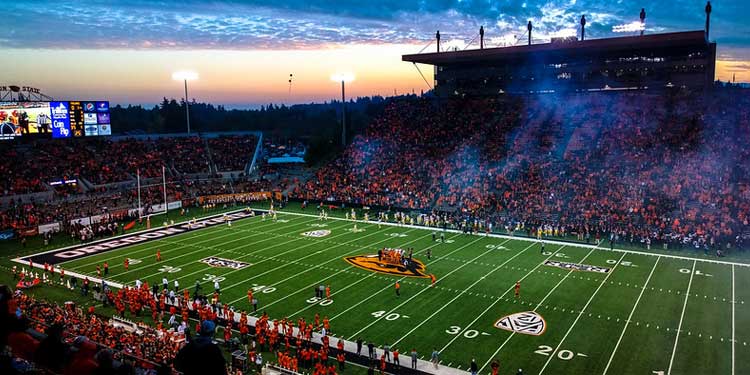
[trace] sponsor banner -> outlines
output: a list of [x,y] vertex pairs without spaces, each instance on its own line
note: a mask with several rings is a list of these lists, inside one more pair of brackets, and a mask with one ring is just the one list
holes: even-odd
[[315,231],[311,231],[305,232],[301,234],[302,236],[318,238],[327,236],[331,234],[331,230],[313,230]]
[[53,233],[61,231],[62,227],[60,222],[56,222],[54,223],[41,225],[38,227],[38,231],[41,235],[42,234],[49,232],[53,232]]
[[574,263],[564,262],[552,260],[548,260],[544,262],[544,265],[561,268],[568,270],[582,271],[602,273],[608,273],[610,270],[610,268],[591,265],[580,264]]
[[171,202],[168,202],[167,207],[168,211],[169,210],[177,209],[182,207],[182,201],[175,201]]
[[345,257],[344,260],[354,266],[360,268],[375,272],[398,276],[414,277],[421,278],[427,278],[430,276],[426,272],[426,267],[421,261],[414,259],[410,261],[406,259],[401,263],[396,264],[383,261],[382,259],[379,259],[378,255],[361,255],[357,256],[353,256]]
[[[22,261],[31,261],[42,264],[45,263],[54,264],[102,253],[144,242],[160,239],[185,233],[192,230],[225,224],[223,214],[196,221],[192,226],[185,222],[172,226],[143,231],[89,243],[54,250],[39,254],[32,255],[21,258]],[[255,213],[251,211],[242,211],[229,214],[225,214],[227,218],[234,221],[254,216]],[[37,228],[32,229],[36,235]]]
[[205,258],[200,260],[201,263],[204,263],[212,267],[223,268],[230,268],[236,270],[238,270],[251,265],[248,263],[223,258],[215,257],[211,257]]
[[221,203],[235,201],[255,201],[264,200],[272,198],[276,200],[281,200],[282,196],[280,192],[260,191],[262,192],[253,192],[229,194],[221,194],[202,196],[198,198],[199,204],[210,203]]
[[14,238],[15,237],[15,233],[14,230],[7,230],[0,232],[0,240],[9,240]]
[[533,311],[528,311],[512,314],[501,318],[493,324],[495,328],[517,333],[536,336],[542,335],[546,330],[546,322],[542,316]]

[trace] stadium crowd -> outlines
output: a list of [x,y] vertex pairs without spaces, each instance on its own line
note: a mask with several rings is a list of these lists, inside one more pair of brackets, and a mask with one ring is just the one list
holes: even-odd
[[453,223],[482,221],[499,229],[557,228],[554,233],[576,234],[583,238],[610,238],[616,242],[690,247],[713,251],[741,245],[749,234],[750,192],[747,142],[750,126],[748,98],[718,94],[715,98],[681,94],[611,94],[607,93],[498,99],[418,100],[395,103],[361,135],[357,136],[343,154],[316,172],[315,177],[293,189],[294,198],[440,211]]

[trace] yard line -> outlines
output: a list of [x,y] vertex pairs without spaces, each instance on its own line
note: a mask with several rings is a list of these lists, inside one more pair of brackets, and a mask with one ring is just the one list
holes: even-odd
[[[259,252],[264,251],[284,245],[288,243],[306,239],[304,236],[299,238],[295,238],[267,247],[246,254],[235,259],[236,260],[243,259]],[[315,241],[308,244],[277,254],[277,256],[283,255],[292,252],[314,245],[320,244],[320,242]],[[221,255],[227,252],[236,251],[237,249],[246,247],[250,245],[275,238],[267,238],[267,239],[240,246],[240,247],[228,250],[224,250],[212,255]],[[189,276],[191,276],[201,272],[205,272],[205,268],[177,277],[175,280],[181,280]],[[256,263],[253,265],[257,265],[265,262],[271,260],[271,258],[267,258]],[[220,276],[226,276],[242,269],[236,269]],[[149,275],[143,279],[146,279],[161,274],[160,272]],[[178,266],[180,268],[195,262],[192,261]],[[348,234],[343,232],[342,234],[332,237],[333,238],[342,236]],[[207,249],[199,249],[191,253],[194,253],[200,251],[204,251]],[[267,272],[262,274],[256,275],[253,278],[266,274]],[[345,224],[336,228],[342,228],[347,225]],[[232,285],[235,286],[241,284],[239,283]],[[284,266],[288,266],[288,263],[283,265]],[[135,281],[134,279],[131,283]]]
[[686,293],[682,311],[677,331],[674,345],[667,373],[667,375],[670,375],[672,368],[680,334],[681,329],[689,295],[694,274],[695,274],[695,268],[697,263],[694,259],[694,262]]
[[620,336],[603,372],[603,375],[606,375],[609,368],[617,351],[627,329],[639,303],[659,262],[660,258],[657,259],[650,273],[647,278],[637,299],[626,321],[626,323],[622,331]]
[[[180,241],[167,242],[166,239],[162,239],[144,242],[132,245],[134,247],[150,245],[157,243],[176,244],[180,244],[180,246],[168,249],[163,252],[163,254],[167,254],[179,249],[189,246],[189,244],[183,244],[184,242],[217,233],[214,231],[207,230],[199,234],[185,238]],[[236,234],[233,229],[231,232],[225,235],[210,238],[202,241],[198,241],[197,243],[202,243],[209,242]],[[102,264],[102,259],[97,261],[88,263],[71,268],[71,270],[77,270],[97,264]],[[153,251],[153,247],[145,247],[142,249],[136,250],[130,248],[129,254],[136,254],[147,251]],[[240,228],[251,225],[253,221],[252,218],[248,218],[249,220],[245,223],[238,224],[237,227]],[[116,269],[117,267],[123,265],[119,264],[110,265],[110,269]],[[259,226],[258,228],[264,228],[270,226],[274,223],[270,223],[266,225]],[[229,231],[227,228],[220,230],[220,232]],[[307,223],[313,220],[307,220],[300,223]],[[195,232],[187,232],[183,234],[195,233]],[[216,228],[214,227],[209,227],[204,229]],[[68,262],[64,262],[60,265],[64,265]],[[69,262],[75,262],[77,260],[73,260]],[[205,228],[201,228],[196,230],[197,231]],[[107,253],[102,253],[98,255],[106,254]],[[176,236],[179,237],[184,234]]]
[[[514,285],[509,288],[480,314],[476,316],[474,320],[465,327],[450,340],[439,352],[442,353],[456,340],[467,330],[472,326],[493,307],[504,298],[506,294],[507,294],[514,289]],[[566,246],[563,245],[549,255],[545,260],[541,262],[520,279],[518,281],[522,281],[526,278],[531,275],[548,260],[556,254]]]
[[581,317],[609,278],[614,272],[622,261],[626,254],[624,252],[621,257],[618,261],[613,267],[607,274],[593,294],[590,297],[587,302],[581,310],[578,315],[556,347],[550,354],[547,360],[543,366],[539,373],[541,375],[554,357],[554,356],[560,348]]
[[[268,308],[268,307],[284,300],[292,296],[307,290],[307,288],[318,285],[324,281],[329,279],[337,275],[350,269],[354,268],[354,266],[349,266],[325,278],[301,288],[298,291],[288,294],[281,298],[269,304],[264,305],[264,308]],[[368,275],[359,279],[358,281],[349,284],[345,287],[338,291],[342,291],[376,274],[373,272]],[[401,247],[406,245],[420,240],[424,238],[429,236],[430,234],[425,235],[399,245]],[[411,229],[404,233],[409,233],[416,229]],[[268,286],[274,286],[279,283],[276,283]],[[418,255],[421,251],[416,252]],[[332,296],[336,294],[337,293],[332,293]],[[289,316],[293,316],[293,314]]]
[[735,294],[735,268],[733,264],[732,266],[732,324],[732,367],[731,374],[734,375],[735,373],[735,315],[735,307],[736,303]]
[[[333,293],[332,292],[332,296],[336,295],[356,285],[361,282],[366,280],[371,277],[372,277],[378,274],[376,272],[372,272],[366,276],[361,278],[357,281],[348,285],[345,287]],[[304,308],[297,311],[293,313],[287,316],[294,316],[311,308],[317,305],[315,304],[310,304]],[[435,257],[437,258],[433,261],[425,265],[433,264],[436,261],[446,257]],[[424,249],[415,253],[417,254],[425,251],[428,249]],[[381,292],[384,290],[389,288],[389,286],[376,293],[376,294]],[[344,311],[345,312],[349,311],[352,308],[356,306],[356,305]],[[448,239],[453,239],[459,235],[456,235]],[[448,254],[451,254],[459,249],[457,249],[452,252]],[[331,318],[332,319],[338,316],[338,315]]]
[[[408,299],[393,308],[389,311],[373,321],[349,337],[348,340],[351,340],[362,332],[376,323],[386,316],[394,312],[394,311],[420,295],[424,292],[430,289],[430,286],[424,288],[420,291]],[[493,249],[488,249],[488,250],[474,258],[469,262],[463,264],[445,275],[441,277],[441,279],[436,281],[436,284],[443,281],[446,277],[458,271],[464,267],[470,264],[481,257],[495,250]],[[482,236],[463,246],[464,247],[471,245],[482,239]]]
[[[568,277],[573,272],[572,268],[545,296],[535,307],[532,311],[536,311],[546,300]],[[508,337],[500,346],[489,358],[479,370],[480,374],[484,369],[497,355],[502,349],[514,336],[516,332],[512,332]],[[580,264],[587,259],[590,255],[596,248],[596,247],[590,250],[577,264]]]
[[[365,298],[356,303],[340,313],[330,318],[329,321],[333,320],[344,314],[352,309],[373,298],[380,293],[393,287],[393,284],[389,282],[387,286]],[[455,249],[444,256],[436,259],[431,262],[427,263],[426,266],[433,264],[442,259],[464,248],[470,244],[465,245]],[[407,277],[402,277],[397,280],[400,281],[404,280]],[[459,237],[458,234],[451,238]],[[311,307],[310,305],[301,311]]]
[[[276,286],[286,281],[297,277],[302,274],[319,268],[329,263],[340,260],[340,256],[334,256],[332,259],[308,268],[302,272],[296,273],[284,279],[267,286]],[[359,247],[355,250],[346,254],[347,255],[353,252],[359,252],[372,246],[393,239],[389,237],[385,239],[371,243],[370,243],[365,246]],[[230,306],[231,305],[245,298],[244,296],[241,297],[229,302]],[[338,271],[334,275],[345,271],[353,267],[349,267],[345,268]],[[416,240],[429,236],[429,234],[416,239]],[[303,287],[300,291],[307,289],[309,287]],[[271,305],[264,305],[264,309],[265,308]],[[328,277],[332,277],[332,275]]]
[[[468,287],[462,291],[447,303],[443,304],[443,306],[434,312],[420,323],[414,327],[408,332],[403,336],[391,344],[392,347],[394,347],[400,342],[407,337],[424,324],[430,320],[457,299],[466,293],[470,289],[490,275],[498,270],[533,246],[536,245],[533,243],[528,246],[501,264],[492,269],[491,271],[478,279]],[[503,244],[508,241],[507,239]]]

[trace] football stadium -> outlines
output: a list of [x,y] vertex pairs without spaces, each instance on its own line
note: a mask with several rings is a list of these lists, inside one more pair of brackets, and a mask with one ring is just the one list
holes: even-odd
[[[744,63],[726,64],[743,32],[712,29],[712,4],[691,3],[680,8],[689,27],[647,25],[645,8],[633,23],[617,24],[615,15],[553,3],[508,5],[492,26],[483,23],[462,47],[450,31],[474,22],[451,20],[441,23],[443,30],[415,37],[383,8],[339,12],[321,4],[302,9],[229,3],[196,5],[189,17],[162,4],[85,4],[104,21],[119,14],[125,25],[144,13],[156,18],[176,12],[182,32],[202,31],[157,47],[135,28],[123,39],[106,42],[115,29],[105,26],[90,36],[120,56],[180,48],[185,40],[212,52],[235,22],[257,26],[259,21],[243,12],[258,11],[263,22],[288,21],[289,32],[300,26],[309,41],[336,29],[351,33],[359,18],[409,35],[411,48],[398,47],[398,61],[424,89],[354,97],[348,90],[373,72],[337,72],[331,77],[334,98],[302,105],[314,59],[274,84],[290,104],[237,107],[192,100],[188,84],[218,98],[233,90],[215,77],[235,62],[209,58],[216,71],[177,70],[171,77],[175,100],[147,85],[155,106],[141,105],[131,96],[108,96],[108,83],[96,82],[89,93],[61,84],[60,75],[48,82],[52,91],[31,87],[47,77],[31,63],[31,83],[0,86],[0,152],[4,157],[0,204],[0,302],[3,374],[405,374],[409,375],[588,374],[750,374],[750,147],[750,86],[735,79]],[[30,38],[26,42],[58,57],[61,71],[69,53]],[[32,3],[19,2],[15,11],[53,16]],[[474,19],[476,10],[456,3],[448,13]],[[572,28],[550,33],[550,13]],[[266,47],[273,65],[285,65],[277,46]],[[342,56],[329,46],[304,56]],[[291,50],[310,48],[293,37],[274,34],[271,38],[291,38]],[[517,35],[493,37],[513,20]],[[303,27],[279,15],[289,11],[306,20]],[[78,21],[67,31],[88,33],[93,26]],[[116,90],[133,90],[139,79],[110,67],[133,82]],[[0,44],[26,54],[0,32]],[[542,9],[544,17],[525,16],[527,6]],[[241,49],[245,39],[230,37],[230,49]],[[224,19],[214,14],[235,10],[235,19]],[[368,36],[337,35],[352,43]],[[97,71],[86,68],[87,80],[96,81]],[[403,3],[394,14],[415,12]],[[432,14],[424,4],[414,14]],[[730,4],[729,10],[742,13],[742,5]],[[127,40],[150,43],[131,48]],[[59,14],[77,9],[72,3]]]

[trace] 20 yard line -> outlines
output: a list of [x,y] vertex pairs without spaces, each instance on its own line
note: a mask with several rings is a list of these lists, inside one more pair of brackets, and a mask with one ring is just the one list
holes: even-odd
[[624,327],[613,351],[611,355],[603,372],[603,375],[606,374],[611,364],[616,353],[623,338],[635,312],[638,305],[642,297],[658,264],[661,258],[657,258],[657,259],[650,273],[647,278],[637,299],[627,319]]
[[693,278],[697,261],[694,261],[687,289],[679,323],[672,353],[667,373],[667,375],[670,375],[673,365],[680,334],[686,308]]
[[553,351],[549,356],[547,360],[542,368],[539,373],[541,375],[547,367],[568,336],[572,331],[581,317],[594,299],[598,293],[605,284],[608,279],[614,272],[622,261],[626,254],[624,252],[621,257],[611,270],[607,274],[593,294],[590,297],[587,302],[581,310],[578,315],[565,334]]

